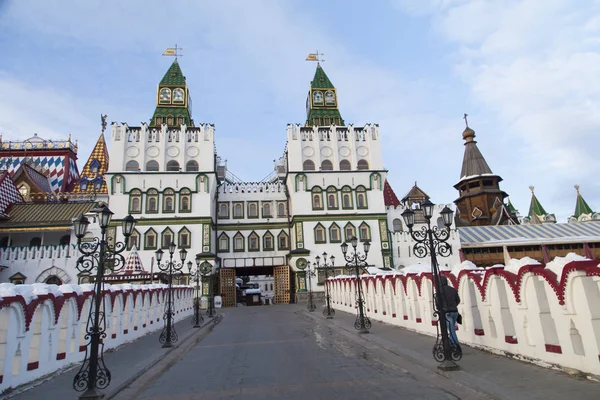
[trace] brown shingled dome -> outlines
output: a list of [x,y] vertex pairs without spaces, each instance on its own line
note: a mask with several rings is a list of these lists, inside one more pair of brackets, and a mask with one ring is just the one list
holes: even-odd
[[475,136],[475,131],[470,128],[471,127],[466,127],[462,134],[463,138],[463,139],[474,138]]

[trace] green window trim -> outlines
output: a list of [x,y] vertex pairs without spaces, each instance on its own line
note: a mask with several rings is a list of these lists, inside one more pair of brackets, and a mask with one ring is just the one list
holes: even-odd
[[[277,237],[277,246],[278,250],[289,250],[290,246],[289,235],[283,231],[279,233]],[[285,246],[281,246],[281,238],[284,237],[285,239]]]
[[134,229],[131,235],[128,239],[127,244],[127,249],[128,251],[132,250],[134,243],[137,249],[139,250],[141,246],[140,247],[141,241],[141,236],[138,230]]
[[[245,252],[245,243],[244,236],[240,233],[238,232],[233,238],[233,252]],[[236,248],[236,245],[238,241],[238,239],[241,239],[241,248]]]
[[[266,251],[274,251],[275,249],[275,240],[274,236],[270,232],[266,232],[263,236],[263,250]],[[271,240],[271,244],[269,247],[267,244],[267,238],[270,238]]]
[[[319,223],[315,226],[314,231],[314,243],[327,243],[327,239],[326,230],[322,224]],[[317,232],[321,232],[322,236],[322,240],[321,238],[319,241]]]
[[[342,209],[347,210],[349,210],[354,209],[353,200],[352,190],[348,187],[343,187],[341,193],[341,205]],[[348,204],[343,200],[348,199]]]
[[[357,209],[368,209],[368,202],[366,190],[363,186],[358,186],[355,192]],[[363,204],[361,207],[360,197],[362,195],[363,200]]]
[[[224,233],[222,233],[218,238],[217,251],[220,252],[230,252],[230,239],[228,235]],[[226,239],[227,246],[224,248],[220,245],[225,241],[222,239]]]
[[[157,247],[157,242],[158,236],[155,230],[151,228],[144,233],[144,250],[155,250]],[[152,243],[149,243],[149,238],[153,236],[153,245],[151,245]]]
[[[191,248],[192,239],[191,236],[191,232],[188,228],[184,227],[178,232],[178,239],[177,243],[179,248],[187,248],[185,249]],[[183,235],[187,235],[187,244],[183,245],[182,244],[183,240],[182,239]]]
[[[258,219],[260,216],[260,214],[258,202],[254,201],[247,203],[247,218],[250,219]],[[251,210],[254,210],[254,213],[251,213]]]
[[[173,190],[171,189],[166,189],[163,191],[162,212],[162,213],[167,214],[176,212],[175,207],[175,194]],[[167,204],[170,204],[170,210],[167,206]]]
[[[330,238],[329,242],[332,243],[341,243],[342,241],[342,232],[339,226],[335,223],[333,223],[329,228],[329,238]],[[336,239],[333,238],[333,233],[336,229],[338,238]]]
[[[344,237],[344,241],[349,241],[352,237],[356,237],[356,227],[351,223],[347,223],[344,227],[344,232],[343,230]],[[352,230],[352,236],[348,235],[348,228],[351,228]]]
[[[259,252],[260,250],[260,238],[258,234],[257,234],[253,231],[248,237],[248,252]],[[256,244],[256,248],[253,248],[252,244],[253,240],[254,240]]]
[[[358,230],[359,235],[358,238],[361,242],[370,241],[371,239],[371,231],[370,227],[366,222],[362,222],[360,226],[359,227],[359,232]],[[365,228],[366,230],[366,237],[363,237],[363,232]]]
[[[235,219],[244,219],[244,202],[233,202],[232,205],[232,218]],[[241,215],[236,216],[236,210],[240,210],[241,211]]]
[[[168,249],[170,243],[174,241],[174,232],[169,228],[167,228],[161,232],[161,249]],[[166,235],[170,235],[170,241],[165,241]]]
[[[229,202],[219,202],[218,205],[218,209],[217,218],[220,219],[229,219],[230,217],[230,209]],[[220,211],[225,210],[227,210],[226,211],[225,215],[221,215],[224,214]]]
[[[191,213],[192,209],[191,204],[192,206],[191,197],[191,192],[189,189],[185,188],[180,190],[179,195],[179,212],[182,213]],[[183,207],[184,199],[187,199],[187,207]]]
[[[129,213],[132,214],[141,214],[142,212],[142,194],[140,190],[139,189],[135,189],[130,192],[129,197]],[[137,210],[133,207],[134,199],[137,200]]]
[[[159,206],[158,208],[159,198],[158,191],[155,189],[151,189],[147,191],[146,196],[146,200],[145,209],[147,214],[158,214],[159,212]],[[151,207],[151,204],[154,204],[154,207]]]

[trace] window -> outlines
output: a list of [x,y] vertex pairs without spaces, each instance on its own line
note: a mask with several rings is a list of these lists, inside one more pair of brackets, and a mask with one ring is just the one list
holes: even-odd
[[35,237],[30,240],[29,246],[33,247],[37,247],[41,246],[41,238],[39,237]]
[[127,249],[130,250],[135,246],[136,250],[139,249],[140,239],[140,234],[135,228],[131,235],[128,239],[127,244]]
[[172,160],[167,163],[166,170],[170,172],[178,172],[180,169],[178,161]]
[[326,126],[331,124],[331,122],[330,117],[324,117],[323,120],[323,125]]
[[85,178],[80,181],[80,190],[82,191],[86,191],[88,186],[88,182]]
[[163,193],[163,211],[164,213],[173,212],[175,211],[174,202],[175,198],[174,191],[171,189],[165,189]]
[[356,237],[356,233],[355,228],[351,223],[349,223],[345,226],[344,230],[345,236],[345,241],[348,241],[354,237]]
[[323,208],[322,193],[322,189],[317,187],[316,187],[312,189],[312,200],[313,210],[322,210]]
[[242,234],[238,232],[234,237],[234,251],[244,251],[244,238]]
[[135,172],[139,171],[139,165],[137,161],[133,160],[129,161],[128,161],[126,165],[126,171]]
[[218,217],[221,218],[229,218],[229,207],[227,203],[221,203],[219,204],[219,208]]
[[185,227],[179,231],[178,236],[178,243],[180,248],[190,248],[191,238],[191,234],[189,230]]
[[130,202],[129,209],[130,213],[140,213],[141,211],[141,191],[137,189],[135,189],[130,192]]
[[283,202],[279,202],[277,208],[278,206],[278,217],[284,217],[286,216],[285,203]]
[[343,159],[345,160],[341,160],[339,165],[340,169],[340,170],[347,171],[351,170],[351,165],[350,161]]
[[244,217],[243,208],[243,203],[234,203],[234,210],[233,217],[236,218],[242,218]]
[[163,103],[167,104],[171,103],[171,90],[168,88],[161,88],[159,92],[159,103]]
[[146,165],[146,171],[151,172],[158,172],[159,170],[159,165],[157,161],[153,160],[149,161],[148,161]]
[[179,211],[182,212],[191,212],[191,192],[188,188],[184,188],[180,190],[180,200]]
[[331,161],[329,160],[323,160],[321,166],[321,170],[324,171],[332,171],[333,169],[333,165]]
[[61,279],[55,275],[51,275],[53,276],[48,277],[45,282],[46,284],[61,285],[63,284]]
[[326,241],[325,234],[325,230],[323,226],[319,223],[315,228],[314,231],[315,239],[315,243],[325,243]]
[[263,218],[270,218],[272,217],[271,208],[271,203],[263,203]]
[[182,117],[178,117],[178,123],[179,125],[183,125],[184,123],[184,118]]
[[169,125],[173,125],[174,120],[173,116],[169,115],[167,117],[167,124]]
[[155,124],[160,126],[160,124],[161,126],[163,121],[162,117],[156,117],[155,120]]
[[330,186],[327,190],[327,201],[328,209],[338,209],[338,199],[337,192],[336,188]]
[[359,209],[365,209],[367,208],[366,189],[363,187],[359,187],[356,189],[357,207]]
[[219,236],[218,243],[218,250],[222,252],[228,252],[229,250],[229,237],[224,233],[223,233]]
[[305,160],[303,164],[303,170],[308,171],[314,171],[315,169],[315,165],[313,161],[311,160]]
[[186,163],[186,171],[191,172],[195,172],[199,171],[199,167],[197,162],[195,160],[191,160]]
[[273,285],[271,282],[270,286],[270,290],[273,291]]
[[274,250],[274,236],[269,232],[267,232],[263,237],[263,250]]
[[281,250],[285,250],[289,249],[288,236],[284,231],[281,231],[279,235],[278,236],[278,249]]
[[393,220],[393,228],[394,232],[401,232],[403,231],[402,224],[401,220],[397,218]]
[[359,229],[360,237],[359,236],[360,241],[365,241],[370,240],[370,229],[368,225],[364,222],[360,225]]
[[268,291],[268,285],[266,282],[264,285],[264,290],[267,291]]
[[320,126],[321,124],[321,118],[316,117],[314,118],[313,119],[313,125],[316,126]]
[[156,249],[156,240],[157,236],[155,231],[152,228],[147,231],[146,232],[144,236],[144,249],[153,250],[151,249]]
[[100,164],[98,160],[96,159],[94,159],[91,164],[90,167],[91,173],[96,174],[98,173]]
[[98,191],[99,190],[101,189],[102,183],[103,182],[101,178],[97,178],[94,182],[94,190]]
[[252,232],[249,236],[248,241],[249,251],[258,251],[260,250],[259,243],[259,236],[254,232]]
[[352,209],[353,207],[352,200],[352,196],[351,189],[348,187],[344,187],[342,190],[342,208],[345,209]]
[[163,249],[167,249],[174,239],[173,231],[168,228],[166,228],[162,233],[161,248]]
[[255,202],[249,202],[248,205],[248,218],[258,218],[258,204]]
[[334,223],[330,226],[329,230],[330,240],[331,243],[340,243],[341,241],[341,231],[338,225]]
[[157,213],[158,211],[158,191],[155,189],[149,189],[146,196],[146,213]]
[[369,165],[367,161],[363,159],[362,159],[358,161],[357,165],[357,169],[360,170],[367,170],[369,169]]

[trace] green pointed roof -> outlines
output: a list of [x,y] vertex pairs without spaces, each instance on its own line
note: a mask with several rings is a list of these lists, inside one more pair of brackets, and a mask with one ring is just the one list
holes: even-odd
[[574,216],[575,218],[579,218],[582,214],[593,214],[593,212],[589,205],[587,203],[582,196],[579,191],[579,186],[575,184],[575,188],[577,192],[577,197],[575,211]]
[[[336,90],[332,83],[319,63],[317,65],[316,71],[309,90],[307,102],[307,117],[306,126],[326,126],[331,124],[335,124],[339,126],[345,125],[338,108],[338,100]],[[319,103],[314,96],[320,96],[321,101]],[[331,103],[328,99],[332,99]]]
[[182,72],[177,60],[176,58],[162,79],[159,85],[164,86],[169,85],[173,85],[177,86],[186,85],[186,81],[185,77]]
[[512,213],[516,213],[517,211],[516,209],[512,204],[509,198],[508,200],[508,207],[510,212]]
[[530,190],[532,191],[532,195],[528,216],[530,218],[534,218],[534,216],[539,216],[546,215],[547,213],[537,198],[534,193],[534,187],[530,185]]

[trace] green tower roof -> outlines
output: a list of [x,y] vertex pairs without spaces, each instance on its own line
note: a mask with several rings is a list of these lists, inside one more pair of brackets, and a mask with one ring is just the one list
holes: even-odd
[[577,197],[575,211],[574,216],[575,218],[579,218],[582,214],[592,214],[593,212],[589,205],[587,203],[582,196],[579,191],[579,186],[575,184],[575,188],[577,192]]
[[516,208],[513,205],[510,200],[509,198],[508,200],[508,207],[510,212],[513,213],[513,214],[517,212]]
[[534,193],[534,187],[530,185],[530,190],[532,191],[532,195],[528,216],[530,218],[534,218],[534,215],[539,216],[546,215],[547,213],[537,198]]
[[338,108],[338,100],[336,90],[321,66],[318,64],[309,90],[307,102],[307,117],[306,126],[327,126],[333,124],[340,126],[345,125]]
[[186,85],[186,80],[184,76],[178,63],[177,59],[175,59],[172,64],[168,70],[165,74],[160,83],[161,86],[170,85],[180,86],[181,85]]

